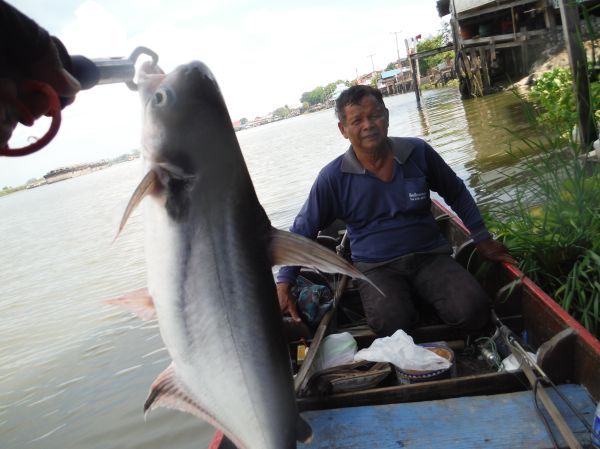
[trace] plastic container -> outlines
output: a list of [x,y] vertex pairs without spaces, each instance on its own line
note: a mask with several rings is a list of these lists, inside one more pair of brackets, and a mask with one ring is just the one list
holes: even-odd
[[353,336],[347,332],[336,334],[331,334],[324,338],[320,347],[318,350],[314,364],[314,372],[318,372],[336,366],[348,364],[354,362],[354,356],[357,351],[357,343]]
[[600,403],[599,401],[596,411],[593,423],[592,430],[591,438],[593,447],[597,449],[600,449]]
[[429,371],[405,370],[395,367],[396,374],[399,384],[409,384],[425,382],[433,380],[439,380],[451,377],[451,374],[454,362],[454,353],[450,347],[444,342],[437,342],[433,343],[422,344],[423,347],[450,361],[452,365],[448,368],[439,370]]

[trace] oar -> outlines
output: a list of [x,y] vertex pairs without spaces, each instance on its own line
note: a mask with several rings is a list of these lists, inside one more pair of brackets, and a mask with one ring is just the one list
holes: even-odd
[[[582,449],[581,445],[575,436],[562,415],[547,392],[541,384],[542,381],[550,381],[536,362],[518,342],[508,327],[502,323],[496,315],[492,312],[495,321],[505,342],[510,349],[512,353],[517,359],[532,388],[534,395],[539,398],[545,407],[560,433],[567,443],[570,449]],[[547,432],[551,433],[549,427]]]
[[[350,279],[347,275],[342,275],[337,287],[334,295],[332,307],[322,318],[315,332],[309,349],[308,354],[303,362],[301,367],[295,378],[294,385],[295,391],[297,398],[308,380],[307,376],[313,363],[322,341],[325,336],[330,323],[337,312],[338,305],[343,294]],[[340,245],[336,247],[336,252],[343,257],[347,243],[348,237],[346,231],[343,236]]]
[[325,335],[332,318],[337,311],[337,307],[342,294],[349,280],[348,276],[342,274],[342,278],[335,293],[332,308],[324,315],[319,324],[315,333],[307,355],[299,371],[296,376],[294,383],[295,391],[297,396],[305,385],[307,380],[307,375],[312,365],[321,343]]

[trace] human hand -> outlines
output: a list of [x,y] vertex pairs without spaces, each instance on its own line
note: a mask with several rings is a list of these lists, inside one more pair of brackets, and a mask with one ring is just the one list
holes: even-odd
[[490,261],[497,262],[505,262],[513,265],[517,265],[517,261],[509,254],[508,250],[502,242],[492,239],[486,239],[488,240],[483,240],[477,243],[475,246],[479,254],[484,258]]
[[23,67],[18,67],[10,74],[0,78],[0,148],[5,148],[14,130],[19,122],[27,126],[31,126],[35,120],[49,111],[50,107],[49,98],[41,92],[29,89],[22,89],[23,83],[28,80],[40,81],[49,85],[63,100],[63,105],[71,104],[80,88],[79,82],[69,74],[63,66],[55,42],[50,40],[47,49],[39,59],[23,63]]
[[284,282],[282,283],[277,283],[277,293],[280,309],[283,315],[284,314],[288,313],[294,321],[298,322],[302,321],[297,310],[295,302],[290,289],[290,284]]

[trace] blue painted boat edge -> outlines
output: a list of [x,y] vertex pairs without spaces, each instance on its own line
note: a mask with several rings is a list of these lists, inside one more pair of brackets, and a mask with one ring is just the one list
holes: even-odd
[[[358,448],[381,449],[403,448],[412,449],[438,448],[453,449],[498,449],[502,448],[523,449],[545,449],[553,447],[551,441],[535,408],[531,390],[513,393],[485,396],[464,397],[424,402],[345,408],[304,412],[303,416],[313,428],[313,440],[311,444],[299,444],[297,449],[351,449]],[[563,385],[558,387],[591,424],[595,411],[595,405],[589,393],[581,385]],[[550,395],[583,446],[590,444],[590,435],[587,429],[555,392],[549,391]],[[564,446],[564,441],[552,423],[555,438]]]

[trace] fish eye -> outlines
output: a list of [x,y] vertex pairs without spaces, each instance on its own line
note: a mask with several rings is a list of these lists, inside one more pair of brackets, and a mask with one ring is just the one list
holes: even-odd
[[157,90],[154,94],[153,98],[153,102],[155,106],[161,107],[165,106],[169,104],[174,100],[174,96],[173,92],[169,89],[162,88]]

